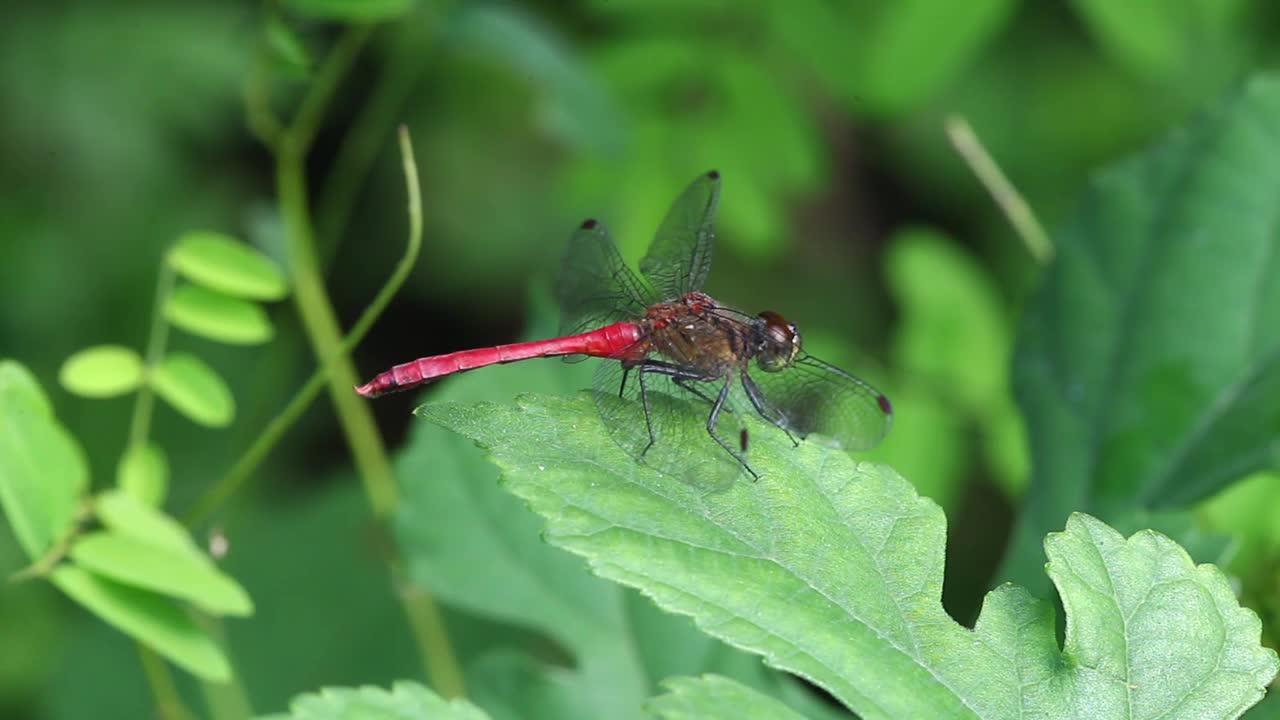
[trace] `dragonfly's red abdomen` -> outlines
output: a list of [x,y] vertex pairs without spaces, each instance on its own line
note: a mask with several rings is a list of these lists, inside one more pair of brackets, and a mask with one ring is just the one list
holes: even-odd
[[580,354],[597,357],[616,357],[626,354],[641,336],[640,328],[632,322],[618,322],[598,329],[575,335],[468,350],[422,358],[396,366],[355,389],[363,396],[372,397],[407,389],[446,375],[495,364],[506,363],[532,358]]

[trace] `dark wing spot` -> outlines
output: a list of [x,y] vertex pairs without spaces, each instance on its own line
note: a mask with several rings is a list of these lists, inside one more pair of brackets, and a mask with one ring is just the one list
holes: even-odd
[[748,430],[744,428],[740,431],[740,448],[743,453],[747,452],[748,448]]
[[587,230],[594,229],[598,224],[597,220],[593,219],[587,219],[582,223],[581,228]]
[[887,415],[892,414],[892,407],[889,400],[886,395],[880,394],[877,399],[879,405],[882,411]]
[[707,177],[712,180],[718,180],[720,177],[718,170],[712,170],[707,173]]

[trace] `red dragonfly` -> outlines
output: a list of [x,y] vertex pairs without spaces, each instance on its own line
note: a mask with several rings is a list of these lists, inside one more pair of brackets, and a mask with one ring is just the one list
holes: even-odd
[[[757,480],[759,476],[748,461],[749,433],[742,414],[749,409],[787,434],[794,444],[802,437],[849,450],[871,449],[887,434],[893,411],[886,396],[861,379],[804,353],[798,328],[771,310],[752,315],[727,307],[700,291],[711,265],[714,220],[720,189],[720,175],[713,170],[694,181],[670,208],[636,274],[625,264],[605,227],[595,220],[586,220],[570,239],[557,289],[562,312],[560,337],[425,357],[392,368],[356,389],[367,398],[415,387],[444,376],[489,365],[559,355],[571,361],[592,357],[608,359],[595,374],[593,393],[604,424],[615,441],[637,460],[689,480],[732,478],[744,472]],[[689,453],[688,448],[709,438],[725,452]]]

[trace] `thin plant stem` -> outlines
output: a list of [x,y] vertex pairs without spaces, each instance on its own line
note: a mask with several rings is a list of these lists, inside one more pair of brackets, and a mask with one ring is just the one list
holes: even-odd
[[164,316],[164,306],[173,288],[175,280],[175,273],[167,261],[162,261],[158,275],[152,313],[148,344],[144,361],[144,380],[136,394],[134,408],[130,427],[129,447],[138,447],[147,443],[154,404],[154,396],[151,386],[151,376],[165,349],[168,333],[168,324]]
[[1054,254],[1054,248],[1050,237],[1027,202],[1012,184],[985,148],[966,119],[959,116],[949,116],[945,122],[945,130],[953,146],[996,202],[1023,242],[1034,259],[1041,264],[1049,263]]
[[140,642],[135,642],[143,669],[152,693],[157,718],[164,720],[189,720],[194,717],[190,710],[183,704],[172,675],[163,659],[148,647]]
[[[251,445],[216,484],[204,493],[184,518],[190,527],[204,521],[243,485],[260,463],[296,421],[324,387],[326,379],[322,366],[314,372],[280,413],[272,419]],[[399,127],[399,141],[408,199],[409,230],[405,251],[392,274],[379,292],[366,308],[342,342],[341,354],[346,355],[360,342],[407,279],[420,253],[423,224],[419,180],[410,137],[406,126]]]

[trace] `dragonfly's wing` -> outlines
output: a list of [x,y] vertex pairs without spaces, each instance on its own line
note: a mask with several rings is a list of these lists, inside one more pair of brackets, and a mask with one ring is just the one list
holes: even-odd
[[721,176],[715,170],[696,179],[677,199],[664,219],[647,253],[640,263],[640,270],[653,286],[662,300],[672,300],[692,291],[701,290],[710,269],[714,239],[713,224],[717,210]]
[[606,325],[618,321],[642,316],[648,306],[655,302],[652,292],[623,261],[606,228],[596,220],[587,220],[571,237],[566,249],[557,286],[558,299],[561,309],[561,335],[574,334]]
[[887,433],[891,424],[892,410],[888,398],[866,382],[846,372],[810,356],[803,356],[787,368],[778,372],[755,371],[743,376],[744,388],[761,415],[775,424],[801,437],[814,435],[813,439],[833,446],[851,450],[864,450],[876,446]]

